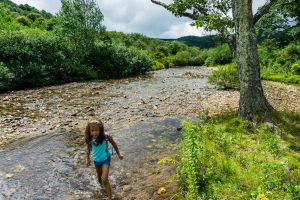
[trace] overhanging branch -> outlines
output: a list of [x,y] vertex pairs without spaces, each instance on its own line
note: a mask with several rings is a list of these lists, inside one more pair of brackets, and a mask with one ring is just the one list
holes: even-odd
[[266,0],[268,1],[264,4],[265,5],[261,7],[254,16],[253,19],[253,23],[256,24],[263,15],[267,13],[274,4],[278,2],[278,0]]
[[[191,19],[196,20],[198,19],[198,15],[195,13],[191,13],[186,12],[182,13],[179,15],[187,17]],[[153,0],[150,1],[153,3],[159,5],[165,8],[166,9],[171,11],[170,9],[170,5],[164,3],[159,1]]]

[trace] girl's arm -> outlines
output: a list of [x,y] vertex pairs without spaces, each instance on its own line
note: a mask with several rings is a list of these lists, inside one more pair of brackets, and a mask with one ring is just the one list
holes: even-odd
[[118,146],[110,135],[108,135],[107,138],[110,143],[111,143],[117,154],[120,160],[124,159],[123,158],[123,156],[120,152]]
[[89,146],[87,144],[86,157],[86,162],[87,166],[90,166],[91,164],[90,154],[91,150]]

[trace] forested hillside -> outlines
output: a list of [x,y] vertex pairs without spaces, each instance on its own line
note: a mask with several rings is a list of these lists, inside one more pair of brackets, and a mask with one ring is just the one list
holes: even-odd
[[182,42],[187,45],[190,46],[195,46],[203,48],[211,48],[215,47],[218,41],[217,41],[218,39],[216,35],[207,35],[209,36],[204,36],[200,37],[196,36],[187,36],[181,37],[177,39],[164,39],[162,40],[169,41],[178,41]]
[[[94,4],[84,5],[79,1],[62,1],[62,8],[58,15],[54,16],[44,11],[40,11],[28,5],[17,5],[8,0],[1,0],[0,5],[0,72],[1,76],[0,83],[0,91],[5,91],[15,89],[20,89],[32,87],[99,78],[124,77],[143,73],[147,71],[177,66],[196,65],[203,65],[209,56],[206,50],[202,50],[198,47],[190,47],[181,42],[175,41],[170,42],[149,38],[139,33],[128,34],[117,32],[107,32],[101,24],[103,20],[103,16],[100,9]],[[79,8],[86,5],[93,12],[89,15],[86,10]]]

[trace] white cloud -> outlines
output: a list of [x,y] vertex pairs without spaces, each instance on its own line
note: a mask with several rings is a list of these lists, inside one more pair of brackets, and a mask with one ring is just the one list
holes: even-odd
[[[150,37],[161,38],[177,38],[182,36],[193,35],[199,36],[207,34],[200,28],[196,29],[195,27],[190,26],[191,20],[187,18],[178,18],[173,15],[160,6],[154,4],[149,0],[97,0],[97,1],[104,16],[104,24],[108,30],[120,31],[128,33],[134,33],[138,32]],[[45,10],[54,14],[58,12],[60,8],[60,0],[14,0],[12,1],[18,4],[24,4],[26,3],[39,9]],[[253,0],[254,10],[259,6],[263,5],[266,0]],[[168,3],[172,2],[172,0],[162,0],[163,2]]]

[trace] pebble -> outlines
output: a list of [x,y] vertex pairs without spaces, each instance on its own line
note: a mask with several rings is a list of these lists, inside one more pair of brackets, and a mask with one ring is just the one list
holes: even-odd
[[160,195],[166,193],[167,191],[164,187],[160,187],[162,188],[159,188],[157,192],[159,196]]
[[128,185],[124,185],[122,188],[122,189],[124,192],[128,192],[132,190],[132,187]]

